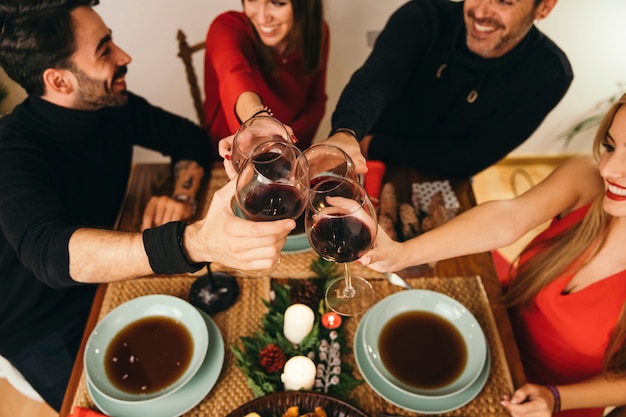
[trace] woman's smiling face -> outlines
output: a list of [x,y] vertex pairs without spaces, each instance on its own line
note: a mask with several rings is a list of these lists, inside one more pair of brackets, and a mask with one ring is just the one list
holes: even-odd
[[604,149],[599,161],[599,171],[605,182],[605,190],[604,209],[610,214],[616,217],[626,217],[626,106],[623,105],[617,112],[602,143]]
[[289,41],[289,36],[294,26],[293,6],[290,0],[244,0],[243,4],[244,12],[255,28],[262,42],[267,46],[282,54],[286,51]]

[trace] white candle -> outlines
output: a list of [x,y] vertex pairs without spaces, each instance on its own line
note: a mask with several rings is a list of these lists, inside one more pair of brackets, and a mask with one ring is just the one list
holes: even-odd
[[313,310],[305,304],[293,304],[286,309],[284,316],[284,322],[283,333],[286,339],[297,346],[309,333],[313,327],[315,316]]
[[288,360],[285,364],[281,379],[284,384],[284,390],[298,390],[302,389],[307,390],[311,390],[314,384],[316,373],[316,367],[313,361],[309,358],[305,356],[294,356]]

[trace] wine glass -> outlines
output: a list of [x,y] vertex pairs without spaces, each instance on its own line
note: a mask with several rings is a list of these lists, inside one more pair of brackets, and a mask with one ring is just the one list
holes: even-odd
[[[236,185],[236,196],[237,206],[245,218],[255,221],[271,221],[290,218],[295,220],[302,214],[308,201],[309,181],[308,164],[306,159],[298,148],[291,143],[270,141],[258,145],[244,164],[238,174]],[[268,274],[276,268],[277,263],[272,269],[261,271],[247,271],[247,275],[258,276]]]
[[326,260],[344,264],[344,277],[332,282],[327,288],[325,297],[328,307],[339,314],[346,316],[353,316],[362,313],[374,302],[374,289],[365,278],[351,275],[349,264],[362,256],[371,248],[376,236],[377,228],[376,212],[363,186],[356,181],[348,178],[329,177],[316,184],[311,191],[305,215],[305,226],[310,244],[319,255]]
[[209,315],[225,310],[235,303],[239,293],[239,287],[235,278],[225,272],[219,271],[215,272],[211,271],[211,264],[207,263],[207,274],[198,278],[193,282],[189,292],[189,300],[191,304],[201,309]]
[[231,162],[235,170],[239,172],[246,161],[250,156],[255,148],[262,143],[270,141],[280,141],[288,143],[293,143],[291,136],[282,122],[270,116],[259,115],[249,119],[242,124],[237,131],[233,139],[231,155]]
[[329,177],[343,177],[358,181],[359,177],[355,170],[354,163],[348,154],[338,147],[334,145],[322,143],[318,143],[311,146],[302,152],[306,156],[309,166],[309,174],[311,187]]
[[[309,175],[311,187],[325,179],[331,177],[345,177],[358,181],[359,179],[354,167],[354,163],[349,155],[340,148],[334,145],[322,143],[317,143],[302,151],[307,160],[309,167]],[[304,214],[296,220],[296,227],[291,234],[297,234],[304,233]]]

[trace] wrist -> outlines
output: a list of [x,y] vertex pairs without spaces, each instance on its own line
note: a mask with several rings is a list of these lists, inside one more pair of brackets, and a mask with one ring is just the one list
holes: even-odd
[[157,274],[174,274],[190,272],[195,272],[203,267],[204,263],[191,261],[188,256],[185,249],[184,240],[185,230],[188,224],[180,222],[171,222],[158,227],[146,229],[142,234],[142,238],[146,254],[153,272]]
[[337,133],[343,133],[347,134],[351,136],[356,140],[359,141],[358,137],[355,131],[351,129],[347,128],[339,128],[334,131],[335,135]]
[[560,394],[556,386],[552,385],[545,385],[545,386],[552,394],[554,399],[554,403],[552,413],[553,415],[559,413],[561,410],[561,403]]
[[194,197],[187,194],[175,194],[170,197],[176,201],[184,203],[190,206],[191,210],[191,216],[194,216],[196,214],[198,205],[197,201]]
[[247,116],[244,120],[244,122],[254,117],[261,115],[270,116],[268,117],[273,117],[273,113],[268,107],[264,105],[265,106],[259,106],[254,108],[250,111],[249,111]]

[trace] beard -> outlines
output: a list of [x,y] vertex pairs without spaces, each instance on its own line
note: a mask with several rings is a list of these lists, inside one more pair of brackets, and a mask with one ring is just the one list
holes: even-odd
[[129,99],[125,90],[118,92],[112,91],[111,87],[117,78],[124,76],[127,71],[127,67],[122,65],[115,73],[109,84],[106,80],[93,78],[79,69],[73,67],[72,72],[78,81],[77,102],[77,107],[87,109],[98,109],[106,107],[119,107],[125,105]]
[[471,23],[466,22],[467,29],[466,44],[471,52],[484,58],[492,58],[502,56],[507,53],[518,45],[531,29],[534,21],[532,13],[522,19],[515,27],[511,28],[503,34],[497,34],[497,37],[491,37],[485,40],[473,39],[469,25],[476,21],[481,24],[485,25],[494,26],[500,30],[505,28],[500,21],[489,19],[477,19],[473,11],[471,10],[467,12]]

